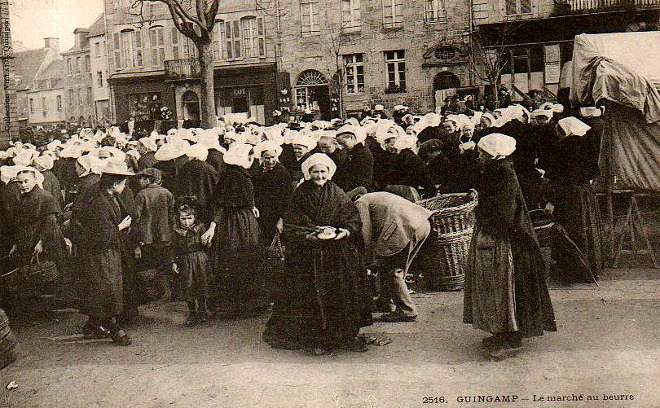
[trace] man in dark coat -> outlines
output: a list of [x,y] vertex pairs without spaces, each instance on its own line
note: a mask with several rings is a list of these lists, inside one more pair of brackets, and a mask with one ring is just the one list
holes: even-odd
[[341,128],[337,135],[337,141],[347,152],[347,157],[342,166],[338,166],[334,180],[338,186],[346,192],[358,187],[366,187],[369,191],[373,186],[373,176],[374,160],[372,155],[368,148],[364,145],[364,141],[358,142],[356,133],[348,130],[343,133]]
[[129,227],[131,222],[122,208],[121,202],[118,198],[126,187],[126,177],[132,175],[124,165],[109,164],[96,187],[84,198],[85,202],[77,216],[81,227],[79,231],[79,251],[84,267],[80,269],[81,311],[90,317],[82,330],[87,335],[111,337],[116,344],[123,345],[131,345],[131,339],[117,323],[116,317],[123,312],[122,232]]
[[[219,174],[213,166],[208,161],[203,155],[192,159],[182,167],[175,184],[175,188],[173,192],[176,198],[184,196],[196,196],[199,210],[199,219],[208,225],[213,216],[213,202],[215,195],[215,191],[219,181]],[[200,149],[200,153],[204,153],[204,149]],[[220,154],[218,150],[211,150]],[[224,161],[222,165],[224,168]]]
[[56,215],[60,212],[53,196],[37,185],[40,174],[34,168],[27,168],[17,174],[17,181],[20,188],[20,198],[15,209],[12,241],[13,245],[10,253],[18,255],[24,263],[28,263],[33,256],[44,254],[43,258],[52,260],[61,265],[65,258],[65,242],[64,237],[57,223]]

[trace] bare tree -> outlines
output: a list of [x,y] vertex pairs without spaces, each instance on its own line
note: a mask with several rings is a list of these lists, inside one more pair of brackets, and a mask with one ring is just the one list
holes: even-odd
[[325,35],[322,36],[324,45],[331,53],[334,60],[334,67],[331,69],[335,71],[331,76],[339,101],[339,116],[345,118],[344,94],[346,86],[346,67],[343,60],[342,48],[346,40],[346,36],[344,32],[348,26],[347,22],[343,20],[340,12],[338,20],[334,19],[332,16],[336,10],[327,9],[326,14]]
[[512,22],[504,24],[499,27],[495,28],[496,32],[492,35],[486,37],[481,31],[477,30],[473,31],[471,45],[472,64],[469,65],[473,75],[481,81],[491,85],[494,93],[495,102],[499,100],[497,89],[501,82],[501,77],[507,67],[510,67],[510,55],[505,46],[513,37],[519,28],[518,24]]
[[219,0],[134,0],[132,9],[139,10],[138,14],[143,18],[144,4],[161,3],[167,5],[176,29],[192,41],[197,49],[201,83],[201,121],[202,127],[209,128],[216,126],[216,114],[214,90],[214,63],[212,46],[214,31],[215,19],[219,6]]

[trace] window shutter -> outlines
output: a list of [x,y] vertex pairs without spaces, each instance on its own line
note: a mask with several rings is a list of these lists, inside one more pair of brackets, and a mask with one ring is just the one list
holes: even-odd
[[403,0],[395,0],[394,11],[395,16],[394,20],[394,24],[398,26],[403,24]]
[[320,30],[319,26],[320,22],[320,11],[317,3],[313,2],[315,3],[310,3],[310,7],[312,8],[312,14],[313,18],[312,20],[311,29],[312,33],[318,33]]
[[227,59],[233,59],[234,57],[232,32],[233,34],[231,22],[230,23],[229,21],[225,23],[225,30],[227,55]]
[[122,67],[121,55],[120,38],[120,34],[118,33],[113,33],[114,54],[115,69],[119,71]]
[[134,55],[134,64],[139,67],[143,66],[142,42],[142,38],[141,31],[137,30],[132,32],[133,41]]
[[235,20],[234,22],[233,20],[233,31],[232,35],[234,43],[234,58],[241,58],[242,56],[241,44],[240,27],[240,22],[239,20]]
[[261,58],[266,56],[265,41],[265,30],[263,20],[263,18],[258,18],[257,21],[258,46],[258,54]]
[[311,34],[311,4],[307,3],[301,5],[301,27],[303,36]]
[[171,42],[173,46],[172,49],[173,54],[172,57],[175,61],[176,60],[180,59],[179,36],[179,32],[177,28],[176,27],[172,27],[170,32]]
[[383,0],[383,23],[385,27],[391,27],[393,23],[394,20],[392,2],[393,4],[393,0]]
[[149,31],[149,35],[151,47],[151,62],[154,67],[158,66],[158,54],[156,29],[150,29]]

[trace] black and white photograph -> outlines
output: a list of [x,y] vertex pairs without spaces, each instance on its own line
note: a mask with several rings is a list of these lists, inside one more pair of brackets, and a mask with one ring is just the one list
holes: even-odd
[[660,0],[0,0],[0,351],[0,408],[660,408],[660,4]]

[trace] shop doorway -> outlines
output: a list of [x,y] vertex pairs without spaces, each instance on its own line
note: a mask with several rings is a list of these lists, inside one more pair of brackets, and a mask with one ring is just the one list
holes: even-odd
[[295,88],[295,105],[299,111],[311,110],[313,114],[316,114],[320,119],[327,120],[331,119],[331,105],[330,92],[328,82],[325,76],[316,70],[305,70],[299,76]]
[[183,103],[183,108],[184,112],[183,117],[184,120],[191,120],[196,121],[200,120],[200,105],[199,96],[193,90],[189,90],[184,93],[182,97]]
[[435,102],[436,112],[440,112],[441,109],[445,102],[446,98],[454,95],[457,93],[457,89],[461,87],[460,79],[454,74],[447,71],[436,74],[433,81],[435,98]]

